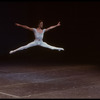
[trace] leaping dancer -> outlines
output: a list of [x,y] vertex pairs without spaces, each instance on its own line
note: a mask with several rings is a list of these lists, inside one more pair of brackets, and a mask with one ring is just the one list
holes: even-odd
[[60,22],[58,22],[58,24],[45,29],[41,29],[43,28],[43,21],[39,21],[38,27],[36,28],[32,28],[25,25],[20,25],[22,24],[15,23],[15,25],[21,27],[25,29],[27,29],[33,32],[34,32],[35,38],[36,39],[32,42],[27,44],[28,45],[22,46],[16,49],[9,52],[11,54],[21,50],[27,49],[34,46],[40,46],[51,49],[52,50],[59,50],[57,51],[65,50],[63,48],[52,46],[43,41],[44,33],[50,30],[59,26],[60,26]]

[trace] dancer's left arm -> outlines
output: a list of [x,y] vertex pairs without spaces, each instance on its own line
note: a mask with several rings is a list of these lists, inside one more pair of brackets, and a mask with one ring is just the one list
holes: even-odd
[[49,26],[51,27],[45,29],[45,32],[57,27],[61,25],[59,21],[58,24],[53,26]]

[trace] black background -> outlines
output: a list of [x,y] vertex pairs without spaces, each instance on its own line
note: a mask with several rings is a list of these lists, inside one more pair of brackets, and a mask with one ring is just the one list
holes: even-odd
[[[14,62],[14,61],[38,63],[42,62],[45,63],[49,63],[53,62],[57,64],[64,63],[71,63],[75,62],[80,63],[80,62],[85,63],[99,63],[100,55],[100,47],[99,49],[100,43],[100,2],[93,2],[67,1],[13,1],[7,1],[3,2],[4,1],[0,2],[0,61],[7,62]],[[66,50],[64,51],[57,51],[48,49],[41,47],[33,47],[26,50],[21,51],[14,53],[16,54],[9,55],[9,51],[17,48],[21,46],[25,45],[34,40],[34,35],[31,31],[15,26],[15,22],[22,24],[27,25],[31,27],[36,27],[38,20],[41,20],[41,18],[44,22],[44,28],[57,24],[60,20],[61,26],[47,32],[44,37],[44,41],[51,45],[53,45],[58,47],[62,47]]]

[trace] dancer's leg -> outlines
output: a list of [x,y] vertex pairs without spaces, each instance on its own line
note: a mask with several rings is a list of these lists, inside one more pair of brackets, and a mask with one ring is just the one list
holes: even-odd
[[47,42],[42,42],[40,46],[54,50],[59,50],[57,51],[65,50],[63,48],[52,46],[46,43]]
[[35,42],[32,42],[24,46],[18,48],[14,50],[10,51],[10,55],[11,54],[18,51],[22,50],[27,49],[29,48],[37,45],[38,44],[34,41]]

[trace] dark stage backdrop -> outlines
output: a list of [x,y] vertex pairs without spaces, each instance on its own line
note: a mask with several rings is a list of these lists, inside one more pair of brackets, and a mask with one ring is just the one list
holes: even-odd
[[[64,62],[66,63],[75,61],[79,62],[83,61],[83,62],[87,61],[88,62],[98,61],[99,63],[100,55],[100,47],[99,49],[100,43],[100,2],[77,2],[71,1],[73,2],[61,1],[12,1],[6,2],[8,1],[2,2],[4,1],[0,2],[0,60],[3,61],[27,61],[38,62],[55,62],[57,63]],[[15,49],[21,46],[25,45],[34,40],[34,34],[30,31],[21,28],[16,26],[15,25],[16,22],[22,24],[27,25],[31,27],[36,27],[37,23],[40,19],[44,21],[44,28],[57,24],[60,20],[61,26],[47,32],[44,37],[44,41],[51,45],[58,46],[58,47],[62,47],[66,50],[63,52],[62,50],[61,52],[57,51],[50,50],[42,47],[33,47],[26,50],[21,51],[14,53],[16,54],[9,55],[9,51],[13,49]]]

